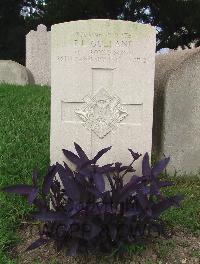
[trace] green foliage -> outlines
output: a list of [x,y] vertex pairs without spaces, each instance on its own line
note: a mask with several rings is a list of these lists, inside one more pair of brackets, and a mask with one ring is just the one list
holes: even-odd
[[[1,0],[0,3],[0,59],[11,59],[16,61],[24,65],[25,63],[25,36],[31,29],[35,29],[36,25],[40,24],[41,20],[41,10],[43,5],[40,0],[26,0],[28,1],[22,0]],[[24,15],[26,15],[29,14],[25,20]]]
[[158,28],[157,41],[157,50],[167,47],[173,49],[177,48],[178,46],[182,46],[183,48],[191,43],[196,43],[196,47],[200,45],[199,37],[200,35],[200,25],[198,21],[200,10],[200,0],[191,0],[187,1],[181,0],[128,0],[72,0],[46,0],[46,5],[44,8],[44,22],[50,27],[52,24],[74,20],[83,19],[98,18],[121,19],[145,23],[149,23]]
[[18,0],[1,0],[0,3],[0,59],[13,59],[22,63],[24,61],[20,58],[24,57],[25,43],[25,38],[24,40],[25,32],[25,27],[23,18],[20,16],[20,12],[22,7],[22,2],[24,1]]
[[200,178],[196,177],[191,177],[187,176],[189,177],[182,177],[176,178],[176,184],[166,190],[166,194],[171,195],[176,194],[174,193],[180,192],[184,195],[184,199],[180,208],[172,210],[171,209],[164,213],[163,218],[166,221],[171,225],[173,226],[177,225],[181,226],[197,235],[200,235],[200,182]]
[[11,260],[9,256],[6,254],[5,253],[5,252],[0,251],[0,263],[5,264],[18,264],[16,260]]
[[[0,85],[0,154],[0,187],[7,185],[11,182],[13,183],[26,182],[30,182],[30,173],[33,167],[40,167],[44,172],[49,162],[49,123],[50,115],[49,111],[50,107],[50,90],[46,87],[28,86],[24,87],[8,85]],[[0,192],[0,227],[0,252],[2,252],[2,257],[0,254],[0,263],[9,263],[8,261],[3,262],[4,257],[3,252],[7,251],[11,243],[17,242],[17,238],[14,232],[19,226],[20,220],[24,218],[25,213],[30,210],[28,205],[24,202],[25,200],[15,196],[12,201],[4,194]]]
[[120,19],[149,23],[158,28],[157,41],[157,50],[167,47],[175,50],[179,46],[185,47],[194,42],[199,47],[200,25],[199,21],[200,5],[200,1],[198,0],[121,0],[33,0],[0,0],[0,59],[12,59],[24,64],[25,60],[25,36],[30,30],[35,29],[38,24],[43,23],[50,29],[52,24],[75,20],[97,18]]
[[132,244],[134,245],[127,245],[126,251],[127,251],[129,255],[139,254],[143,252],[146,248],[146,246],[141,244],[142,245],[138,244],[139,245],[135,244],[136,245]]

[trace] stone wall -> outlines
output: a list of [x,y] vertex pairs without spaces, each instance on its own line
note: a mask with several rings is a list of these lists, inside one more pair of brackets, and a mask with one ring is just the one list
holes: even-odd
[[184,174],[197,173],[200,167],[200,85],[200,48],[192,49],[191,50],[170,52],[169,54],[156,56],[155,87],[154,110],[153,139],[153,150],[160,159],[163,155],[172,157],[168,170],[172,174],[176,171],[177,173]]
[[37,27],[37,31],[32,30],[27,34],[26,39],[26,67],[30,70],[33,75],[36,84],[45,85],[46,85],[50,86],[51,82],[50,71],[51,73],[50,61],[51,63],[50,38],[50,32],[48,32],[46,26],[41,24]]

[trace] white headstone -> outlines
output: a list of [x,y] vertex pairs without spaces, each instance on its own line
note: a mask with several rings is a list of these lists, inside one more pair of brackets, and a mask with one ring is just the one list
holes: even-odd
[[200,146],[199,142],[200,134],[200,80],[200,47],[197,48],[179,51],[173,51],[168,54],[156,56],[155,92],[154,105],[154,116],[153,139],[153,150],[158,158],[160,159],[166,156],[170,156],[170,162],[167,168],[168,173],[173,176],[175,172],[180,176],[188,175],[189,176],[199,174],[200,166]]
[[51,57],[50,52],[50,36],[51,32],[48,32],[46,26],[42,24],[41,24],[37,26],[37,31],[35,31],[31,30],[26,36],[26,67],[30,70],[33,75],[36,84],[43,85],[51,85],[50,68],[51,59],[49,58]]
[[101,159],[102,163],[106,163],[119,161],[127,164],[132,160],[128,148],[141,153],[147,152],[151,153],[152,139],[153,106],[155,49],[155,29],[148,25],[122,21],[106,20],[86,20],[59,24],[52,26],[51,35],[51,45],[52,49],[51,66],[52,85],[51,114],[51,163],[65,161],[62,148],[74,150],[73,142],[77,142],[85,150],[89,157],[93,157],[101,148],[113,146],[110,152]]

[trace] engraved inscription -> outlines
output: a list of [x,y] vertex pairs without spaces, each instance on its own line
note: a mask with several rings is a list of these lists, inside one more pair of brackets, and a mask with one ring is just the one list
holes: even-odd
[[105,32],[107,33],[91,32],[77,32],[73,35],[72,40],[74,37],[74,46],[77,47],[85,46],[86,45],[92,48],[111,48],[112,46],[117,47],[128,47],[131,45],[132,41],[135,38],[131,34],[127,32],[121,33]]
[[[71,48],[69,53],[61,54],[56,58],[57,62],[64,64],[65,63],[87,63],[104,62],[102,63],[109,62],[120,63],[121,60],[125,58],[127,62],[131,62],[141,64],[152,62],[144,56],[138,56],[135,51],[132,47],[135,41],[135,36],[127,32],[119,33],[114,33],[106,32],[108,33],[90,32],[76,32],[71,34],[69,39],[65,39],[70,43]],[[62,46],[64,47],[68,44],[67,44]]]
[[75,111],[78,116],[84,121],[84,126],[95,133],[101,138],[103,138],[109,133],[113,130],[114,130],[117,124],[118,123],[124,119],[128,114],[125,109],[121,106],[120,101],[120,99],[116,96],[110,96],[106,90],[105,89],[101,89],[93,96],[88,95],[83,99],[85,103],[82,108],[79,109]]
[[[105,52],[105,50],[94,50],[89,53],[92,53],[86,56],[78,56],[76,52],[74,55],[67,55],[59,56],[57,57],[57,61],[63,63],[75,63],[80,62],[84,63],[99,62],[111,62],[111,61],[115,62],[119,62],[121,58],[122,58],[124,54],[128,54],[128,52],[122,50],[120,51],[113,51],[112,53],[108,52]],[[146,63],[148,62],[146,58],[144,57],[135,57],[134,55],[130,54],[129,55],[127,58],[127,61],[130,61],[136,63]]]

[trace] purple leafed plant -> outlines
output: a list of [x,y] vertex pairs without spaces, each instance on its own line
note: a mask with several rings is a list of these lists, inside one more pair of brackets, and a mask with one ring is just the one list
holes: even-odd
[[[67,150],[62,150],[67,159],[75,165],[74,171],[65,163],[62,165],[58,163],[49,167],[48,171],[44,179],[41,192],[37,184],[38,174],[35,170],[32,175],[33,185],[17,185],[3,188],[3,191],[10,193],[15,193],[26,196],[30,204],[34,204],[37,210],[31,214],[33,218],[44,222],[43,227],[40,233],[39,239],[27,248],[27,250],[32,250],[51,241],[54,241],[58,250],[66,247],[68,250],[67,254],[72,256],[76,255],[77,251],[82,252],[93,250],[99,250],[107,252],[115,248],[119,248],[128,243],[138,243],[148,237],[152,232],[160,235],[164,233],[164,225],[160,218],[161,213],[172,206],[178,206],[182,198],[181,196],[165,197],[161,192],[161,188],[173,185],[172,182],[160,180],[159,174],[165,169],[169,161],[169,158],[164,159],[154,166],[150,166],[148,152],[144,155],[142,163],[142,176],[136,176],[133,166],[134,162],[142,155],[129,150],[133,160],[129,166],[124,166],[118,162],[101,166],[97,165],[98,160],[107,152],[112,148],[110,147],[100,150],[93,159],[89,159],[85,153],[79,145],[74,143],[77,154]],[[130,178],[128,183],[124,184],[124,178],[128,173]],[[110,187],[105,189],[105,179]]]

